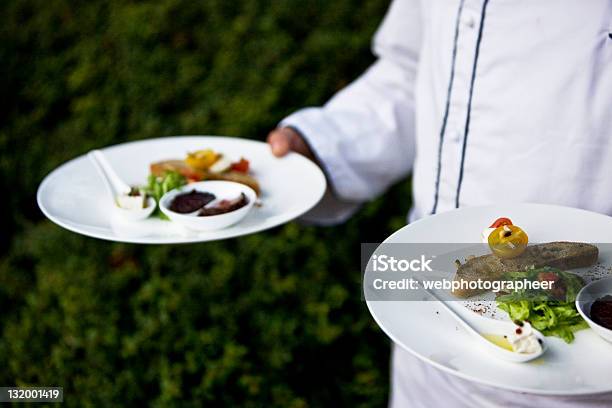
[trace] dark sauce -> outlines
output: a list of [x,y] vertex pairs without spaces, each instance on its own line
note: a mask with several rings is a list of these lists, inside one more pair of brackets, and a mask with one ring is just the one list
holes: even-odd
[[191,192],[180,194],[174,197],[169,207],[171,211],[182,214],[195,212],[203,207],[215,199],[215,196],[211,193],[192,190]]
[[201,209],[197,216],[207,216],[218,215],[226,213],[237,210],[247,205],[249,201],[245,194],[241,193],[239,197],[235,199],[231,200],[223,200],[219,202],[216,206]]
[[596,323],[608,329],[612,330],[612,295],[607,295],[603,297],[598,299],[592,304],[590,314],[592,320]]

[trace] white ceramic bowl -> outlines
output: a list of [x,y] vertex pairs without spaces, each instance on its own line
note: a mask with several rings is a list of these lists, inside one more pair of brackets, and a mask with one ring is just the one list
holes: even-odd
[[581,316],[586,320],[588,324],[599,336],[612,343],[612,330],[606,328],[594,322],[590,317],[591,306],[597,299],[607,295],[612,295],[612,277],[608,277],[597,281],[595,281],[585,286],[578,294],[576,300],[576,307]]
[[[248,213],[251,209],[257,198],[255,191],[248,186],[238,183],[227,181],[203,181],[186,185],[177,189],[172,190],[162,196],[159,202],[159,206],[162,212],[172,221],[182,225],[187,228],[196,231],[210,231],[219,230],[230,226],[242,220]],[[216,198],[214,202],[209,203],[207,206],[213,205],[220,200],[237,198],[242,192],[247,196],[248,204],[236,210],[223,214],[207,216],[197,216],[197,212],[189,214],[181,214],[170,210],[169,208],[172,201],[177,195],[192,191],[208,192],[214,194]]]

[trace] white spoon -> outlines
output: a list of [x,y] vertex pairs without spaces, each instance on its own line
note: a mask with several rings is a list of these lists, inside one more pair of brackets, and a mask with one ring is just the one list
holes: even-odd
[[544,336],[534,328],[532,328],[541,345],[541,351],[533,353],[521,353],[508,350],[496,344],[483,336],[488,335],[502,336],[512,334],[518,326],[511,322],[489,319],[479,319],[477,323],[470,323],[461,316],[434,293],[423,287],[422,282],[420,286],[441,305],[445,308],[456,321],[476,339],[485,350],[498,357],[507,361],[521,363],[527,362],[535,359],[541,356],[546,351],[547,347]]
[[128,195],[132,188],[120,178],[114,170],[104,155],[100,150],[93,150],[88,153],[88,157],[91,161],[101,177],[113,203],[113,210],[115,214],[124,219],[133,221],[145,219],[151,215],[155,208],[156,204],[155,200],[151,197],[147,198],[145,207],[141,209],[127,209],[120,207],[117,203],[117,197],[123,195]]

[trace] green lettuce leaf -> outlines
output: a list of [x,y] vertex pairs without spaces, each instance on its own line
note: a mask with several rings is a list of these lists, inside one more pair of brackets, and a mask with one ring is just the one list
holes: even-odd
[[[147,181],[147,184],[144,189],[146,194],[154,198],[157,204],[162,196],[169,191],[182,186],[186,184],[187,182],[186,178],[177,172],[173,171],[168,171],[162,176],[157,176],[150,174]],[[169,219],[161,211],[158,205],[153,215],[165,220]]]
[[547,336],[556,336],[570,344],[574,339],[574,332],[588,327],[587,323],[583,320],[577,311],[574,303],[577,294],[584,284],[580,277],[572,273],[548,267],[523,271],[506,273],[504,279],[509,280],[537,280],[540,273],[545,272],[553,272],[559,276],[561,281],[565,286],[565,295],[562,299],[554,298],[549,291],[543,290],[523,289],[502,295],[497,298],[497,304],[499,308],[507,313],[512,320],[529,321],[532,326]]

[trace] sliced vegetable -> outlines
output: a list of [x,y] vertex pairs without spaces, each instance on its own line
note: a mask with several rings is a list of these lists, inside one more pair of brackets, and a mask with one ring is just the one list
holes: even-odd
[[230,170],[235,171],[243,173],[248,173],[250,165],[249,161],[243,158],[242,157],[239,161],[232,164]]
[[505,259],[515,258],[524,252],[528,243],[528,236],[520,227],[512,225],[504,225],[496,228],[488,237],[488,243],[493,253],[500,258]]
[[207,170],[220,158],[220,154],[217,153],[210,149],[205,149],[189,153],[188,154],[185,160],[186,164],[196,169],[203,170]]

